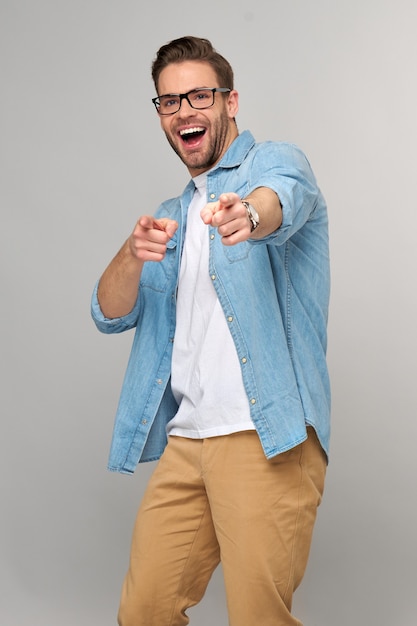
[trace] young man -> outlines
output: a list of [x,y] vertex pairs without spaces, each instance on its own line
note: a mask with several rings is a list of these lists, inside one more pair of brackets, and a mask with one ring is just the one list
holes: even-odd
[[291,613],[292,596],[305,571],[317,508],[322,497],[328,450],[330,392],[325,358],[329,284],[327,209],[306,157],[293,145],[271,142],[257,144],[250,133],[237,130],[238,97],[229,63],[204,39],[186,36],[161,47],[151,68],[158,96],[153,101],[168,142],[186,166],[192,178],[180,197],[164,202],[155,214],[140,217],[134,230],[102,276],[93,295],[93,316],[100,331],[111,333],[137,327],[118,409],[108,469],[132,474],[139,462],[160,458],[141,504],[134,530],[129,569],[124,582],[119,613],[120,626],[180,626],[190,623],[185,610],[201,600],[213,570],[222,561],[230,626],[293,626],[301,624]]

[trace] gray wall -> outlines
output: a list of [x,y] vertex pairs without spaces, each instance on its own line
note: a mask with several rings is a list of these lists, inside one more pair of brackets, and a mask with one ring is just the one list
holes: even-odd
[[[331,224],[333,288],[329,338],[329,362],[333,384],[333,435],[326,495],[320,511],[308,572],[295,601],[295,611],[307,626],[414,626],[416,622],[416,421],[416,197],[416,0],[300,0],[214,1],[196,6],[185,0],[143,3],[138,0],[0,0],[1,126],[0,200],[1,306],[1,492],[0,623],[9,626],[114,625],[120,586],[125,571],[134,514],[152,466],[141,466],[133,478],[108,473],[105,468],[115,409],[132,336],[106,337],[97,333],[89,317],[90,294],[96,278],[130,232],[139,214],[154,210],[160,200],[180,192],[188,175],[162,136],[150,99],[154,95],[149,73],[150,63],[159,45],[184,33],[206,36],[233,62],[240,99],[239,128],[250,128],[258,139],[285,139],[299,144],[309,156],[328,202]],[[228,624],[220,570],[214,577],[204,602],[190,613],[199,626]]]

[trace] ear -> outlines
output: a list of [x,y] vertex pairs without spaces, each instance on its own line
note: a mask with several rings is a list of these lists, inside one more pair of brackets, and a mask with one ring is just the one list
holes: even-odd
[[234,118],[238,112],[239,106],[238,104],[239,96],[238,92],[236,90],[232,90],[228,95],[227,105],[228,107],[228,111],[231,118]]

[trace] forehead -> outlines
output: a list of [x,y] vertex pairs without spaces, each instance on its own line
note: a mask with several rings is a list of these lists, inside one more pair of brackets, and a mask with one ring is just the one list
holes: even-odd
[[161,71],[158,82],[158,94],[177,93],[184,93],[189,91],[198,87],[216,87],[220,86],[215,72],[209,63],[201,61],[186,61],[179,63],[174,63],[169,65]]

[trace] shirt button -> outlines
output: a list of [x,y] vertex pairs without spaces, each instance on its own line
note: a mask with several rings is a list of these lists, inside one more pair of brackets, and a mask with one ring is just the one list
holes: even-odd
[[247,358],[245,357],[244,356],[241,360],[241,361],[244,365],[247,361]]
[[212,235],[211,233],[210,238],[212,241],[215,237],[215,235],[213,234]]
[[216,275],[214,274],[213,275],[212,273],[211,278],[213,281],[216,279]]
[[217,196],[213,193],[210,194],[210,199],[212,199],[212,200]]
[[253,397],[250,401],[250,402],[252,405],[256,404],[256,399],[254,398]]
[[229,321],[227,322],[232,322],[233,321],[233,317],[232,316],[228,316],[227,320]]
[[147,423],[147,419],[142,419],[141,423],[143,424],[141,425],[146,425]]
[[158,385],[161,385],[162,383],[162,379],[157,379],[157,381],[156,381]]

